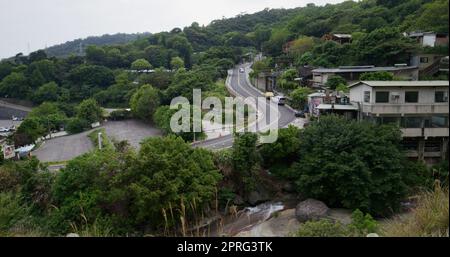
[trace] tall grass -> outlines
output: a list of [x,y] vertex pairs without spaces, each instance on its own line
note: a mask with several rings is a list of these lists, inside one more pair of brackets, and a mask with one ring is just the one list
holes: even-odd
[[400,216],[386,222],[382,229],[383,236],[400,237],[424,237],[428,236],[435,237],[449,237],[449,192],[448,187],[444,188],[437,182],[434,191],[430,191],[424,192],[418,196],[418,200],[416,208],[408,215],[404,217]]

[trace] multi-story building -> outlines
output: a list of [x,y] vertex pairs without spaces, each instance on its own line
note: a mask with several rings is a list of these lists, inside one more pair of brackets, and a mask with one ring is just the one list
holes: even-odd
[[408,66],[405,64],[399,64],[389,67],[376,67],[372,65],[366,66],[343,66],[336,68],[318,68],[311,71],[313,76],[312,81],[313,86],[317,87],[324,86],[327,82],[330,77],[334,75],[338,75],[344,78],[348,83],[352,83],[360,80],[360,75],[364,73],[369,73],[383,71],[392,73],[395,76],[404,80],[418,80],[419,76],[419,70],[417,66]]
[[358,105],[359,112],[358,119],[367,120],[382,124],[394,123],[399,125],[401,129],[403,137],[403,143],[408,150],[408,156],[412,158],[417,158],[425,161],[430,164],[435,163],[447,158],[448,151],[449,129],[449,105],[448,101],[449,87],[449,81],[363,81],[350,85],[350,101]]

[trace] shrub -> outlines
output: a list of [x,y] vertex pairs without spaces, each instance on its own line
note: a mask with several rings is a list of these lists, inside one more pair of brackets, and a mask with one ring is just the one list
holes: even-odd
[[326,83],[326,86],[331,89],[333,90],[337,88],[340,85],[347,85],[347,81],[342,77],[338,75],[333,75],[329,77]]
[[124,110],[116,110],[110,113],[110,119],[113,120],[123,120],[130,119],[132,117],[132,113],[130,111]]
[[449,237],[449,193],[448,188],[442,188],[438,182],[433,191],[426,191],[419,195],[417,206],[408,216],[398,216],[386,222],[383,226],[381,230],[382,235],[396,237],[405,237],[440,236]]
[[302,224],[295,236],[302,237],[345,237],[349,235],[345,227],[339,222],[334,222],[327,219],[323,219],[318,221],[310,221]]
[[79,118],[70,118],[66,125],[66,129],[70,134],[74,134],[83,132],[85,129],[89,127],[89,122],[86,120]]
[[11,233],[14,227],[23,226],[29,223],[31,218],[31,208],[27,205],[22,203],[19,195],[9,192],[0,192],[0,235],[7,235]]
[[377,232],[378,224],[369,213],[365,214],[358,209],[352,213],[352,220],[351,224],[348,225],[349,234],[355,236],[365,236],[368,234]]
[[377,215],[387,214],[399,208],[400,200],[406,195],[406,186],[404,180],[406,174],[402,161],[404,157],[400,145],[401,136],[399,128],[388,126],[379,126],[364,122],[349,121],[343,118],[335,116],[325,116],[304,129],[300,135],[299,158],[298,162],[294,164],[291,170],[299,192],[306,197],[320,199],[327,202],[328,206],[339,206],[351,209],[359,209]]
[[378,223],[374,220],[370,214],[365,214],[357,209],[352,214],[352,218],[351,224],[345,225],[338,221],[334,221],[329,219],[322,219],[318,221],[310,221],[305,223],[301,225],[295,236],[304,237],[364,237],[371,233],[377,232],[378,227]]

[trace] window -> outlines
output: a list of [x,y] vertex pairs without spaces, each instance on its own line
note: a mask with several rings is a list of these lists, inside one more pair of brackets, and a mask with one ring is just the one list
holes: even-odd
[[421,57],[420,59],[420,63],[428,63],[429,61],[428,57]]
[[416,91],[411,91],[409,92],[405,92],[405,102],[408,103],[417,103],[418,101],[418,97],[419,93]]
[[388,103],[389,101],[389,92],[379,91],[381,92],[376,92],[376,103]]
[[444,103],[448,101],[448,99],[447,92],[445,91],[436,91],[435,94],[435,102],[438,103]]
[[423,118],[421,117],[403,117],[402,122],[402,127],[405,128],[422,128],[422,122]]
[[448,116],[432,116],[431,119],[431,127],[434,128],[445,128],[449,126],[448,123]]
[[365,103],[369,103],[370,101],[370,91],[364,91],[364,101]]
[[398,117],[383,117],[382,120],[382,124],[387,124],[385,125],[390,124],[399,124],[400,118]]

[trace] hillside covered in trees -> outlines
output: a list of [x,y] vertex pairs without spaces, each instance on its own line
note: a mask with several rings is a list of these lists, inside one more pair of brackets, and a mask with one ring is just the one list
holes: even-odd
[[[56,174],[34,158],[18,162],[0,161],[0,235],[62,235],[72,232],[90,235],[187,235],[186,226],[193,226],[214,209],[225,208],[238,196],[245,198],[254,192],[264,178],[259,172],[269,169],[277,178],[296,182],[291,191],[306,196],[328,200],[331,207],[358,209],[384,218],[399,210],[401,200],[419,187],[430,188],[435,177],[448,185],[448,165],[428,168],[421,164],[409,162],[403,154],[400,131],[397,127],[351,122],[333,116],[312,124],[303,130],[292,127],[282,129],[277,143],[257,147],[257,135],[250,133],[236,135],[233,148],[218,153],[191,147],[192,133],[146,139],[136,152],[125,142],[112,142],[110,147],[88,153],[68,162],[66,168]],[[241,15],[228,19],[215,20],[205,27],[195,22],[188,26],[149,35],[114,35],[75,41],[32,53],[28,56],[18,55],[0,63],[0,97],[30,100],[37,106],[22,123],[13,137],[8,139],[17,146],[31,143],[48,132],[63,127],[71,133],[79,133],[103,118],[102,107],[129,109],[134,117],[154,124],[170,135],[168,124],[172,113],[168,106],[174,97],[181,96],[192,99],[192,89],[202,89],[203,97],[216,96],[222,99],[229,94],[223,85],[228,70],[243,60],[262,51],[269,61],[255,65],[254,70],[275,69],[276,60],[289,57],[295,66],[309,64],[326,67],[361,64],[384,65],[407,62],[409,56],[417,51],[433,51],[448,52],[448,46],[426,49],[402,34],[413,31],[431,31],[448,34],[448,0],[365,0],[357,2],[347,1],[339,4],[320,6],[309,4],[305,7],[292,9],[266,9],[258,13]],[[353,36],[352,43],[342,44],[321,39],[327,33],[347,33]],[[80,42],[86,47],[84,55],[69,54],[78,51]],[[293,41],[293,51],[285,53],[282,46]],[[344,159],[338,154],[345,147],[352,149]],[[130,114],[118,111],[111,117],[121,119]],[[333,160],[324,170],[323,159]],[[337,176],[339,185],[324,182],[332,181]],[[377,155],[366,149],[375,149]]]
[[78,39],[49,47],[45,51],[49,57],[66,57],[72,54],[85,54],[85,48],[90,45],[101,46],[108,45],[125,44],[131,41],[133,41],[140,37],[148,35],[150,33],[142,33],[132,34],[119,33],[111,35],[107,34],[100,36],[91,36],[84,39]]

